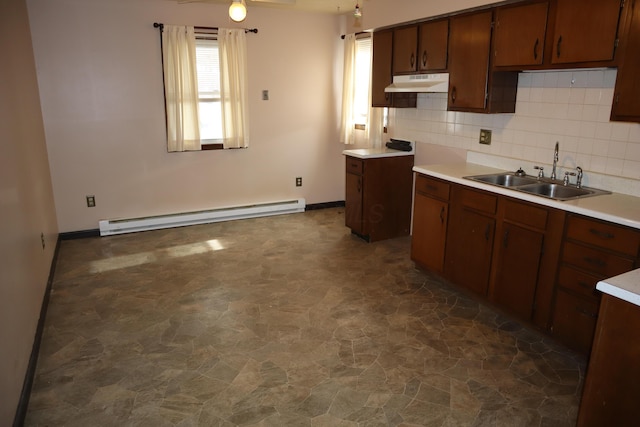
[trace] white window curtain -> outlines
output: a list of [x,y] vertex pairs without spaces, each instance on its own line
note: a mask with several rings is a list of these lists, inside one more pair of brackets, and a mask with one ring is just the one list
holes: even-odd
[[355,34],[349,34],[345,36],[344,55],[343,89],[342,100],[342,110],[340,130],[340,142],[344,144],[355,144],[354,102],[355,90],[355,83],[356,43],[356,38]]
[[198,118],[198,92],[195,39],[194,28],[187,26],[164,25],[162,35],[164,70],[168,152],[175,152],[197,150],[201,149]]
[[243,29],[220,29],[218,31],[218,40],[220,60],[220,92],[222,108],[222,119],[223,143],[225,148],[247,148],[249,144],[248,109],[248,71],[247,58],[246,35]]
[[[366,135],[365,137],[368,142],[368,145],[372,148],[376,148],[383,147],[383,143],[385,118],[385,108],[375,107],[377,108],[372,107],[372,83],[369,84],[368,99],[368,103],[369,109],[367,117],[366,130],[365,128]],[[370,75],[369,81],[372,82],[372,63],[369,69]],[[371,54],[371,61],[373,57]]]

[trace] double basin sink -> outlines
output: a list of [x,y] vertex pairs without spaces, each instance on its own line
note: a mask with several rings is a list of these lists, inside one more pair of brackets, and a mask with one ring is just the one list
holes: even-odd
[[560,201],[572,200],[606,194],[612,194],[608,191],[586,187],[580,187],[565,185],[561,182],[529,176],[519,176],[512,172],[505,173],[469,176],[463,178],[496,186],[510,189],[525,193]]

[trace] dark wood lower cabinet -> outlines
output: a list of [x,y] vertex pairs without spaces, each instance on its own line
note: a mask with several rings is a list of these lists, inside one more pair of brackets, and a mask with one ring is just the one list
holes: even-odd
[[637,426],[640,419],[640,406],[637,401],[640,394],[640,341],[637,334],[640,329],[640,307],[607,294],[603,295],[591,356],[587,371],[582,399],[580,406],[577,425],[581,427],[618,426]]

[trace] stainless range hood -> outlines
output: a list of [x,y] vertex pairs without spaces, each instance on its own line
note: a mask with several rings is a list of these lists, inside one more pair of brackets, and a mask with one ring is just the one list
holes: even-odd
[[400,75],[393,77],[393,83],[385,88],[385,92],[425,93],[444,93],[448,92],[449,73],[441,73],[439,74]]

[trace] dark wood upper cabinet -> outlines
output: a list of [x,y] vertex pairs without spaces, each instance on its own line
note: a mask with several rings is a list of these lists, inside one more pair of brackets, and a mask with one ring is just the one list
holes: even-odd
[[449,85],[448,110],[484,113],[515,113],[515,106],[517,86],[517,72],[489,72],[493,14],[493,10],[485,10],[480,12],[450,17],[449,48]]
[[372,107],[387,107],[391,106],[391,94],[384,91],[386,87],[392,83],[392,64],[393,42],[393,31],[382,31],[373,33],[373,40],[372,79]]
[[616,121],[625,121],[640,122],[640,79],[638,79],[640,72],[640,4],[637,0],[634,0],[630,6],[631,10],[629,16],[629,24],[622,55],[621,65],[618,69],[611,120]]
[[495,16],[493,58],[494,66],[498,67],[509,66],[522,66],[539,65],[543,63],[548,11],[549,5],[548,1],[497,7]]
[[449,19],[432,21],[421,24],[419,28],[418,53],[418,72],[437,71],[444,71],[447,69],[449,26]]
[[393,74],[406,74],[415,73],[417,69],[417,56],[418,34],[418,26],[411,26],[409,27],[405,27],[394,30],[393,41]]
[[614,60],[618,36],[618,28],[620,20],[623,0],[556,0],[555,20],[551,58],[551,64],[563,64],[597,62],[605,62]]

